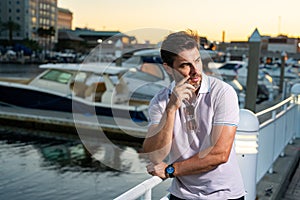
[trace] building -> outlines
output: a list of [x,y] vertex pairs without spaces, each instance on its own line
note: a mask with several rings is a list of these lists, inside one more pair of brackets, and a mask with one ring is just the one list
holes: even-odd
[[268,40],[268,45],[267,50],[273,52],[283,52],[283,51],[287,53],[298,53],[298,47],[299,39],[297,38],[290,38],[286,36],[282,35],[280,35],[276,37],[270,37]]
[[105,46],[114,46],[115,43],[119,40],[121,40],[124,46],[133,45],[134,45],[138,42],[134,36],[129,36],[120,32],[121,31],[97,31],[86,28],[77,28],[73,31],[72,31],[75,35],[83,39],[86,43],[88,48],[93,48],[100,44],[100,43]]
[[70,10],[62,8],[58,8],[58,13],[57,28],[58,30],[63,29],[72,29],[73,14]]
[[[287,53],[289,57],[294,57],[292,58],[299,59],[300,57],[300,39],[298,38],[292,38],[285,36],[281,35],[274,37],[263,35],[265,36],[261,36],[261,57],[269,57],[280,58],[283,51]],[[218,46],[218,50],[226,53],[226,55],[230,56],[231,61],[232,60],[242,60],[246,57],[248,56],[249,46],[249,42],[247,41],[232,41],[229,43],[220,43]]]
[[[13,40],[22,40],[26,39],[33,40],[37,41],[44,46],[43,44],[50,39],[51,43],[57,42],[57,5],[57,0],[0,0],[0,22],[3,23],[12,22],[18,24],[19,28],[13,30],[12,34]],[[0,32],[0,40],[8,40],[10,34],[8,29]],[[46,30],[52,30],[52,33],[50,35],[46,36]]]
[[[26,13],[27,9],[25,8],[29,6],[29,1],[24,1],[18,0],[14,1],[10,0],[1,0],[0,3],[0,22],[4,24],[10,21],[14,22],[20,25],[20,29],[15,31],[12,35],[14,39],[19,40],[24,38],[29,37],[29,32],[28,27],[22,26],[22,25],[30,23],[28,22],[29,18],[25,18]],[[3,30],[0,34],[0,39],[9,39],[9,31],[7,30]]]
[[89,50],[86,50],[86,47],[84,39],[81,38],[75,34],[74,35],[74,31],[69,29],[59,29],[58,32],[58,42],[56,45],[56,50],[59,51],[64,51],[65,49],[69,49],[73,50],[77,52],[84,52]]

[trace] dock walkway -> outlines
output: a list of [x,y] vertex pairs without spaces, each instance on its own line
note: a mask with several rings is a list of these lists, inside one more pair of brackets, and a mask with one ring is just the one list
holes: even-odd
[[285,194],[283,198],[283,200],[299,200],[300,198],[300,163],[298,163],[298,166],[296,171],[288,187],[288,189]]
[[285,155],[278,158],[274,164],[273,171],[275,172],[271,173],[267,173],[256,186],[257,200],[300,200],[300,167],[299,163],[300,159],[300,138],[294,140],[293,144],[287,145],[285,149]]

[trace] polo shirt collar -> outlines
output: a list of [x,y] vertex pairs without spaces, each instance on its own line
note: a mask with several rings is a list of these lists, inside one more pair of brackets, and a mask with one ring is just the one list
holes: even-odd
[[208,93],[210,91],[209,78],[205,73],[202,73],[202,80],[201,85],[199,91],[199,93]]

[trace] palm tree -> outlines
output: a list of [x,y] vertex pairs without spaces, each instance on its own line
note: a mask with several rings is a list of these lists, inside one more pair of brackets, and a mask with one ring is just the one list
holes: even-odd
[[38,27],[37,34],[41,37],[45,37],[46,31],[47,30],[41,27],[39,29]]
[[55,28],[52,26],[48,28],[47,31],[47,35],[50,36],[54,36],[55,34]]
[[[41,37],[45,38],[49,41],[47,42],[45,40],[43,46],[45,50],[49,50],[48,47],[49,45],[50,47],[50,51],[51,49],[51,47],[52,37],[55,36],[55,31],[54,27],[50,26],[52,27],[50,27],[47,29],[42,27],[38,28],[37,32],[40,38]],[[46,44],[48,43],[48,45]]]
[[55,31],[54,26],[53,28],[52,26],[48,28],[46,32],[48,37],[49,37],[49,42],[50,50],[52,50],[52,37],[55,36]]
[[[44,27],[39,27],[37,30],[37,32],[38,36],[44,38],[46,34],[46,29],[42,28]],[[45,44],[43,39],[41,43],[41,41],[39,38],[40,44],[41,45],[43,50],[45,51],[45,48],[46,45]],[[43,56],[44,55],[45,57],[45,52],[44,52]]]
[[1,30],[5,30],[9,32],[9,43],[12,44],[13,40],[13,34],[15,31],[19,31],[21,28],[21,26],[17,23],[16,23],[13,21],[10,20],[6,22],[1,24]]

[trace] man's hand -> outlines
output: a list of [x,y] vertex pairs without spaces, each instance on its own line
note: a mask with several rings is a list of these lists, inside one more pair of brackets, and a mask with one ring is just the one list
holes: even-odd
[[166,179],[167,178],[165,172],[165,168],[169,165],[163,162],[162,162],[158,164],[154,164],[152,163],[148,165],[147,166],[147,171],[150,175],[155,176],[157,176],[163,179]]
[[189,100],[193,95],[193,93],[195,89],[191,84],[187,83],[187,82],[190,77],[188,76],[186,77],[183,78],[183,79],[176,83],[176,85],[173,90],[172,95],[171,94],[169,105],[171,102],[171,105],[175,105],[177,110],[181,105],[183,100]]

